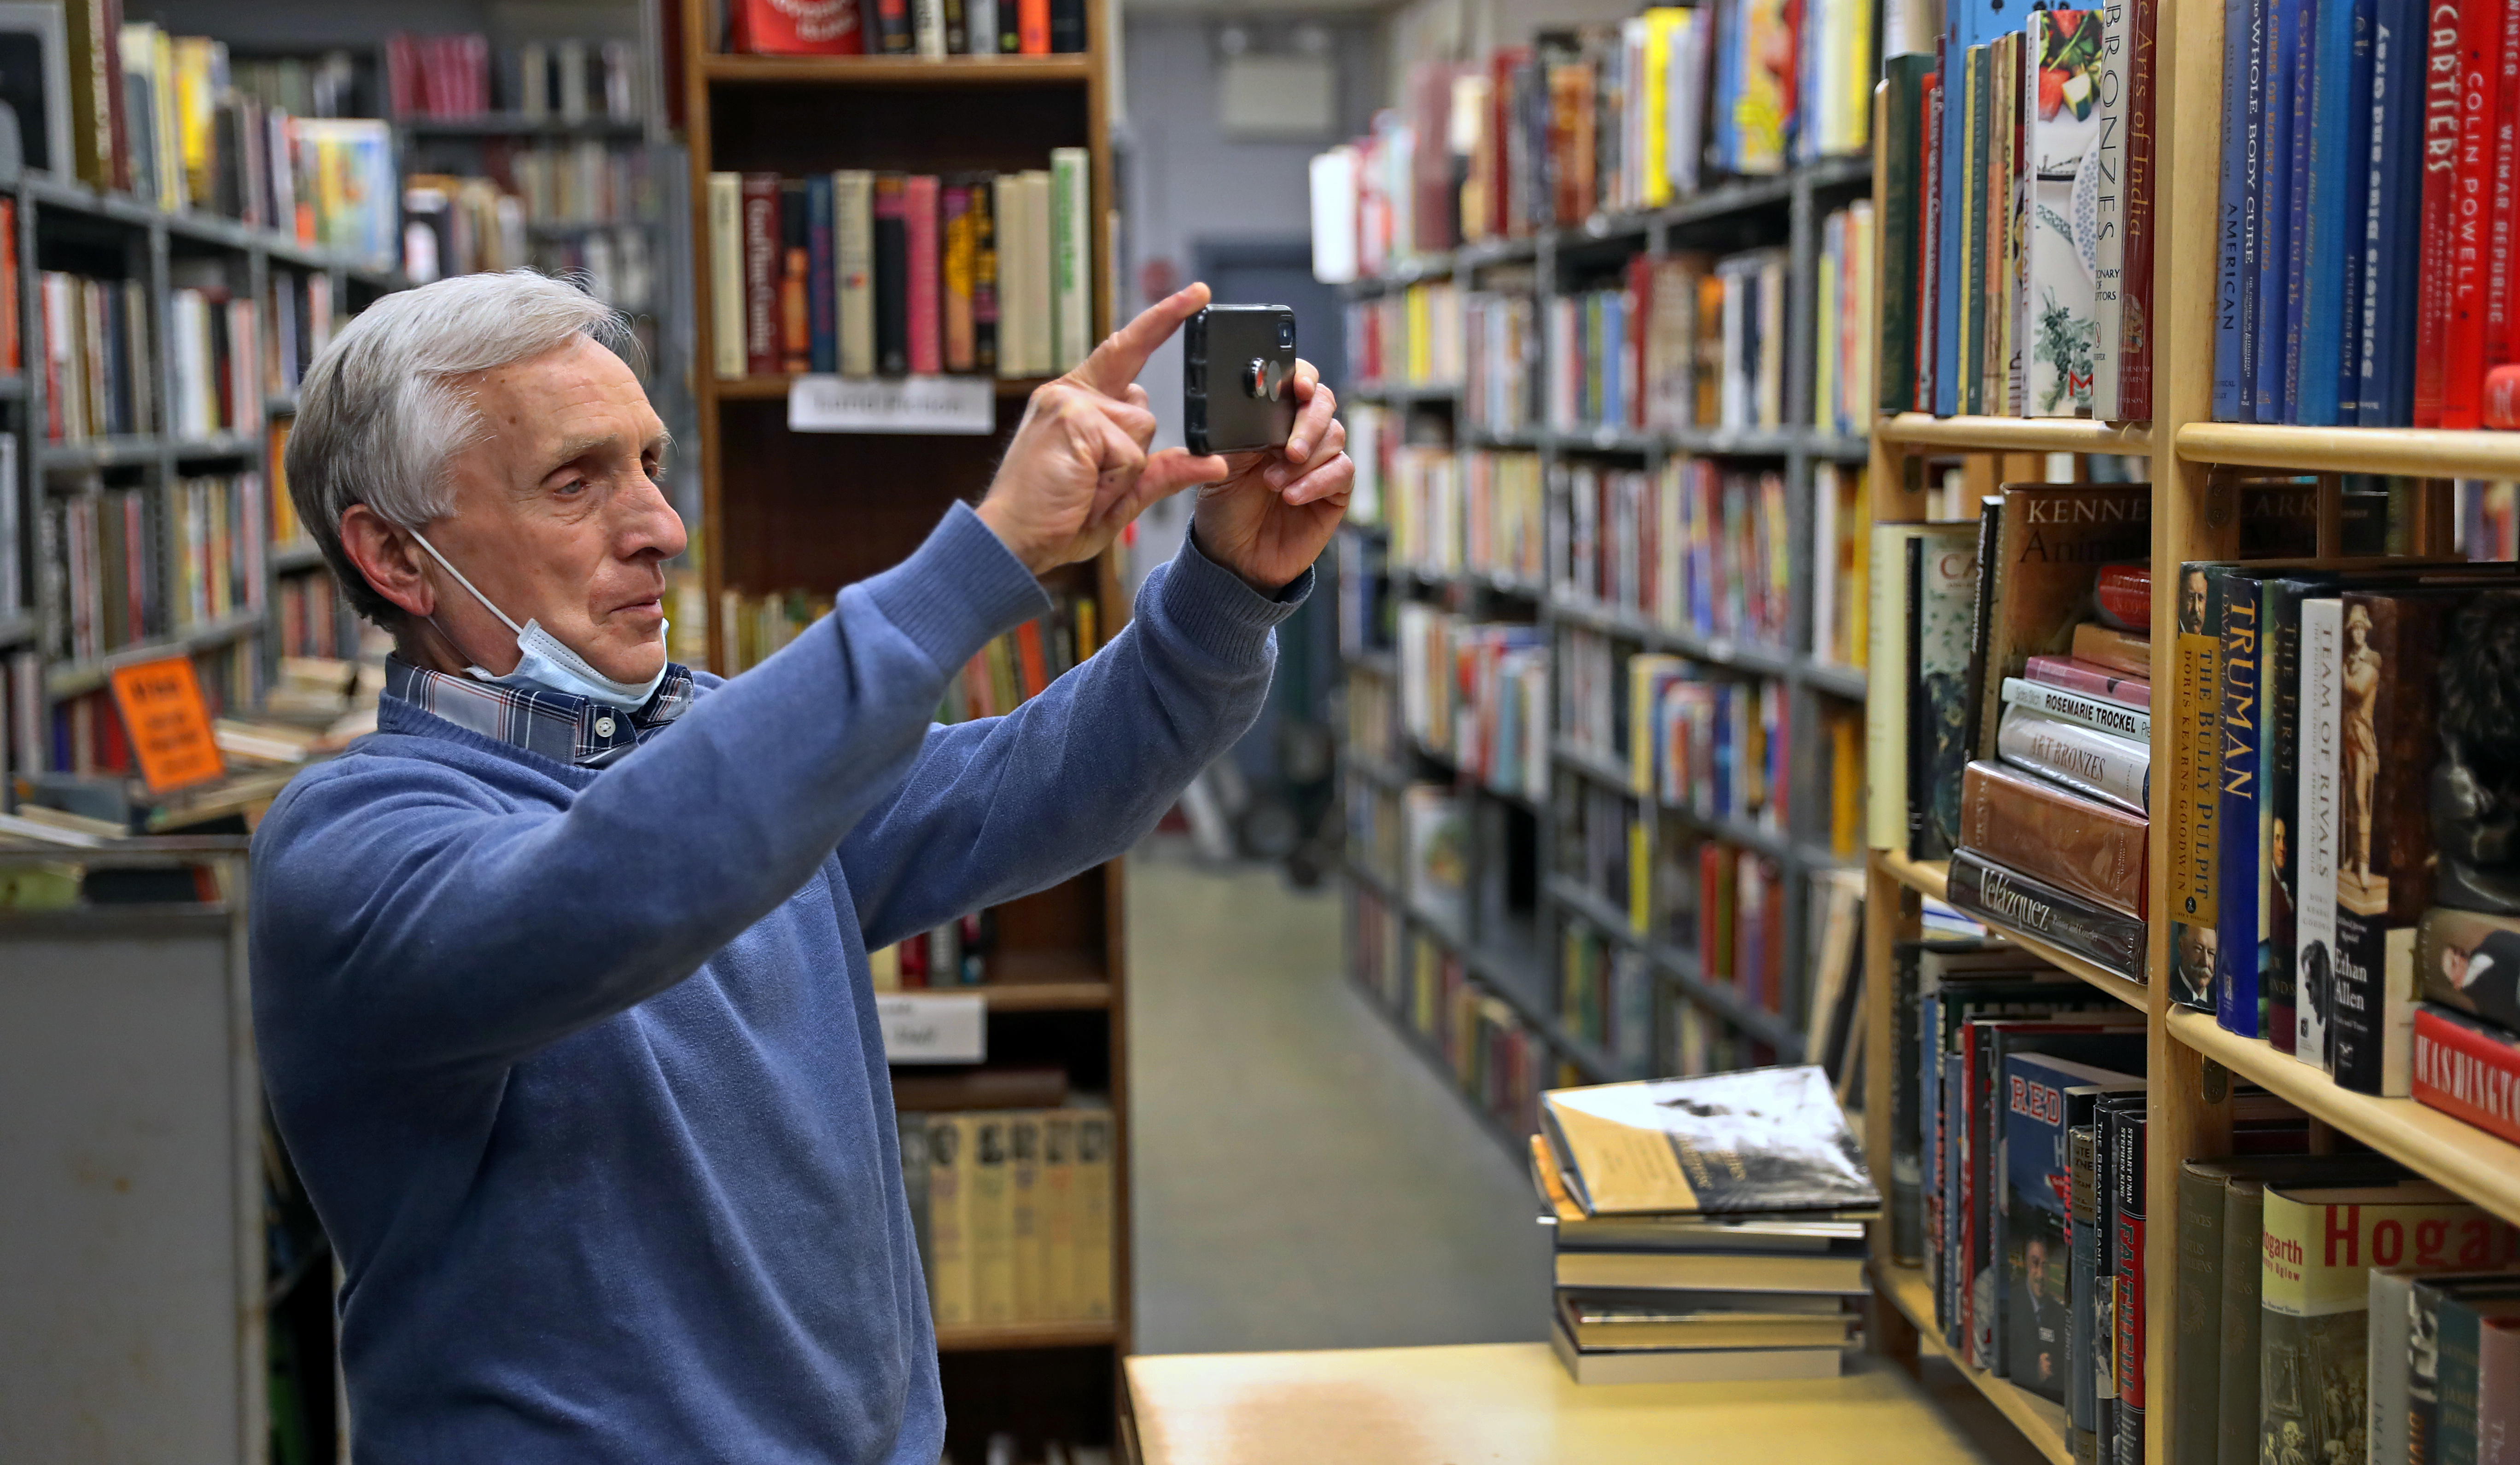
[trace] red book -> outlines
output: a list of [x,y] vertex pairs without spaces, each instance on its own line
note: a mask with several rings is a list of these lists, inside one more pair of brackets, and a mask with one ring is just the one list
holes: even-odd
[[2489,368],[2484,388],[2482,422],[2485,427],[2503,430],[2520,429],[2520,365],[2506,363]]
[[2068,656],[2041,655],[2028,658],[2023,676],[2027,680],[2148,710],[2151,702],[2148,680]]
[[2487,370],[2513,359],[2512,283],[2508,276],[2513,254],[2515,221],[2520,219],[2520,186],[2515,186],[2514,169],[2520,162],[2520,3],[2504,0],[2499,9],[2502,42],[2497,79],[2497,106],[2493,128],[2495,140],[2488,232],[2483,365]]
[[1524,47],[1501,47],[1490,54],[1490,170],[1485,196],[1490,210],[1489,231],[1490,238],[1519,237],[1528,231],[1527,211],[1518,207],[1510,183],[1513,173],[1510,162],[1514,130],[1519,124],[1512,112],[1513,79],[1516,69],[1529,56]]
[[2500,1029],[2445,1008],[2427,1004],[2418,1007],[2413,1024],[2411,1094],[2415,1100],[2512,1142],[2520,1144],[2520,1041]]
[[1459,195],[1453,175],[1453,155],[1446,144],[1455,67],[1443,63],[1423,62],[1415,66],[1412,83],[1415,135],[1430,142],[1414,150],[1412,156],[1413,229],[1419,251],[1439,252],[1451,249],[1458,242],[1453,233]]
[[2430,10],[2423,132],[2423,175],[2413,406],[2413,424],[2419,427],[2441,426],[2446,344],[2450,313],[2451,238],[2459,134],[2459,29],[2456,7],[2448,0],[2434,0]]
[[1051,54],[1050,23],[1050,0],[1011,0],[1017,5],[1019,55],[1038,56]]
[[745,173],[742,180],[742,232],[746,371],[753,375],[771,375],[780,372],[779,259],[781,237],[779,176],[774,173]]
[[939,273],[939,179],[934,175],[912,175],[905,180],[906,241],[908,257],[907,333],[909,367],[914,376],[942,373],[942,358]]
[[2128,53],[2122,261],[2119,294],[2121,317],[2118,353],[2120,418],[2125,421],[2149,421],[2152,415],[2149,315],[2153,299],[2153,169],[2157,0],[2130,0],[2126,22],[2131,42]]
[[2452,202],[2449,273],[2450,312],[2445,339],[2440,424],[2447,428],[2472,428],[2479,425],[2484,366],[2484,336],[2495,123],[2502,44],[2499,7],[2473,2],[2461,10],[2458,48],[2459,126]]
[[2104,619],[2119,628],[2148,635],[2151,616],[2149,564],[2118,564],[2102,566],[2096,582],[2097,604]]
[[929,986],[929,944],[926,935],[922,933],[900,942],[897,947],[897,968],[901,987],[906,990],[923,989]]
[[731,0],[729,50],[737,53],[767,55],[859,55],[865,52],[857,0]]
[[1022,622],[1015,630],[1014,637],[1023,683],[1023,694],[1027,699],[1041,694],[1051,683],[1047,671],[1039,621]]

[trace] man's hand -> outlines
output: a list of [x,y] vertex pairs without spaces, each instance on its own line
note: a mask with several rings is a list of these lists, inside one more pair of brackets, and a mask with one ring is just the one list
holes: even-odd
[[1192,461],[1223,467],[1200,492],[1192,525],[1201,550],[1263,595],[1274,597],[1317,559],[1346,510],[1354,476],[1354,463],[1342,452],[1346,429],[1334,419],[1335,398],[1310,363],[1298,360],[1291,387],[1300,409],[1295,427],[1282,449]]
[[1185,488],[1226,476],[1229,467],[1220,457],[1196,458],[1178,448],[1148,454],[1157,425],[1145,391],[1134,382],[1149,354],[1209,300],[1207,287],[1196,283],[1150,307],[1104,340],[1078,368],[1036,390],[977,513],[1034,574],[1100,554],[1146,507]]

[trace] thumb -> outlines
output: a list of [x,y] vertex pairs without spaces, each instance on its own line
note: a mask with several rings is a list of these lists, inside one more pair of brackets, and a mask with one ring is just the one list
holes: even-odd
[[1156,489],[1154,498],[1163,497],[1187,488],[1221,480],[1230,475],[1231,467],[1222,456],[1194,456],[1181,448],[1166,448],[1148,459],[1140,478],[1141,486],[1153,485]]

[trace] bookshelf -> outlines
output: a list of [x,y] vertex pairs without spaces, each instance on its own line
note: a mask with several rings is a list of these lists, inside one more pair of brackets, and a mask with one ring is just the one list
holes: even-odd
[[[2276,426],[2211,422],[2224,8],[2191,0],[2166,0],[2157,17],[2153,418],[2146,423],[1900,414],[1878,417],[1871,437],[1871,510],[1876,522],[1925,517],[1925,466],[1960,465],[1972,493],[2011,480],[2048,476],[2035,454],[2112,454],[2132,457],[2152,482],[2151,557],[2155,566],[2231,555],[2237,525],[2215,502],[2227,468],[2270,468],[2319,475],[2323,524],[2337,521],[2340,473],[2416,477],[2407,542],[2410,553],[2449,553],[2452,532],[2452,478],[2520,475],[2520,435],[2480,431]],[[2134,983],[2006,929],[2002,934],[2145,1015],[2148,1047],[2144,1363],[2148,1460],[2166,1460],[2176,1416],[2200,1404],[2180,1398],[2175,1295],[2178,1271],[2177,1178],[2184,1159],[2229,1153],[2233,1077],[2261,1086],[2329,1130],[2361,1141],[2507,1221],[2520,1221],[2520,1148],[2412,1101],[2346,1092],[2318,1069],[2219,1027],[2213,1014],[2173,1004],[2163,982]],[[1947,866],[1874,849],[1867,862],[1865,994],[1868,1052],[1887,1052],[1893,1030],[1891,943],[1918,934],[1918,897],[1945,895]],[[1883,1262],[1876,1269],[1886,1347],[1946,1354],[1920,1273]],[[2166,690],[2153,727],[2155,767],[2165,767],[2177,723],[2174,597],[2154,598],[2152,684]],[[2019,1426],[2028,1442],[2061,1465],[2069,1455],[2046,1408],[2004,1381],[1962,1365],[1959,1371]],[[1868,1064],[1864,1121],[1876,1177],[1889,1190],[1890,1067]],[[2155,819],[2149,831],[2148,910],[2170,910],[2169,823]],[[2146,930],[2147,972],[2171,968],[2171,924],[2155,919]],[[1889,1256],[1885,1228],[1875,1254]]]
[[[1539,456],[1552,524],[1569,496],[1565,468],[1660,468],[1684,458],[1782,474],[1789,608],[1781,637],[1712,636],[1570,590],[1552,527],[1543,579],[1480,570],[1442,574],[1392,562],[1389,524],[1353,522],[1341,530],[1341,599],[1351,606],[1414,603],[1540,627],[1552,650],[1552,721],[1568,697],[1567,633],[1594,632],[1624,655],[1656,651],[1782,688],[1791,769],[1786,818],[1778,823],[1698,811],[1635,794],[1628,766],[1552,729],[1545,799],[1494,788],[1410,737],[1406,728],[1360,729],[1357,707],[1393,701],[1401,668],[1377,613],[1342,615],[1376,625],[1342,637],[1351,728],[1340,752],[1352,833],[1348,863],[1350,970],[1367,999],[1521,1163],[1536,1089],[1677,1071],[1685,1024],[1708,1028],[1748,1060],[1798,1062],[1805,1053],[1817,879],[1857,863],[1831,847],[1829,753],[1822,713],[1861,717],[1863,672],[1811,654],[1816,469],[1868,462],[1867,441],[1811,426],[1645,428],[1527,425],[1499,433],[1476,424],[1460,382],[1360,381],[1347,396],[1388,414],[1393,441],[1416,443],[1429,419],[1455,450],[1514,449]],[[1772,176],[1725,180],[1662,208],[1394,259],[1383,274],[1346,287],[1350,300],[1369,300],[1434,280],[1475,289],[1497,269],[1530,270],[1541,322],[1552,303],[1634,256],[1780,246],[1786,251],[1782,422],[1814,422],[1822,219],[1870,188],[1867,158],[1823,156]],[[1680,942],[1638,929],[1627,901],[1593,887],[1575,846],[1586,800],[1606,797],[1667,827],[1774,863],[1782,896],[1778,990],[1763,1002]],[[1355,813],[1360,803],[1428,782],[1452,784],[1466,804],[1469,930],[1420,910],[1364,841]],[[1590,1038],[1571,1017],[1570,929],[1647,973],[1650,1036],[1618,1052]],[[1520,1043],[1500,1062],[1487,1017],[1467,1030],[1446,1002],[1509,1014]],[[1554,334],[1542,329],[1533,370],[1545,378],[1558,367]],[[1426,954],[1441,986],[1458,970],[1461,997],[1427,1000]],[[1397,754],[1378,758],[1362,746],[1369,733]]]
[[[901,560],[921,543],[955,499],[977,500],[1038,379],[996,380],[994,431],[982,436],[792,434],[786,408],[793,377],[778,373],[720,377],[710,370],[711,270],[706,180],[712,171],[774,172],[788,178],[843,167],[936,172],[1041,168],[1055,146],[1090,150],[1092,331],[1097,340],[1112,327],[1109,10],[1089,3],[1083,55],[820,58],[718,53],[705,0],[667,6],[679,69],[666,80],[686,131],[694,319],[699,323],[694,377],[701,494],[698,541],[712,629],[710,660],[726,670],[729,599],[805,591],[820,599]],[[1045,1438],[1107,1445],[1115,1440],[1120,1359],[1131,1348],[1124,867],[1118,861],[995,910],[996,940],[981,986],[944,988],[985,999],[990,1064],[1057,1065],[1071,1091],[1108,1095],[1113,1123],[1113,1316],[1109,1321],[939,1325],[937,1337],[953,1455],[978,1460],[992,1432],[1012,1431],[1033,1451]],[[1105,640],[1127,621],[1129,602],[1116,552],[1050,576],[1053,592],[1093,597]]]

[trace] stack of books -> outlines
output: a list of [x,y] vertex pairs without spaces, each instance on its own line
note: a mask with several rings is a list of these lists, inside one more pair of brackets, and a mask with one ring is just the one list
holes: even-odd
[[1866,1221],[1877,1217],[1880,1201],[1824,1070],[1805,1065],[1551,1091],[1542,1097],[1542,1132],[1531,1140],[1533,1173],[1555,1242],[1552,1342],[1578,1384],[1829,1377],[1863,1341],[1862,1299],[1868,1294]]

